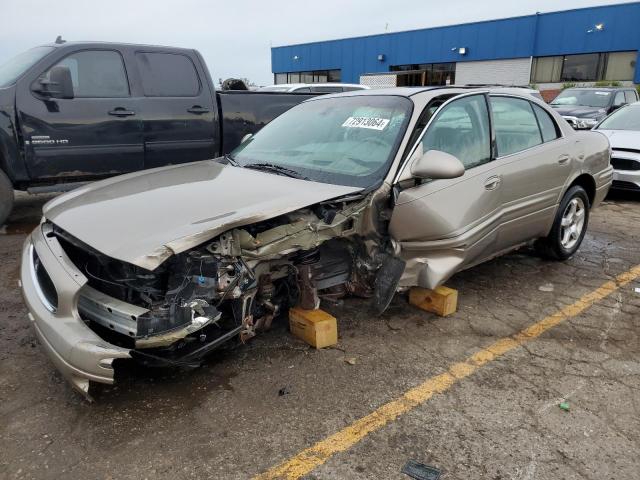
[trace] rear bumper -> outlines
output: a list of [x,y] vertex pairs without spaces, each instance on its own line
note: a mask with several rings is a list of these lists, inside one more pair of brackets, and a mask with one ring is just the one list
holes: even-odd
[[[21,272],[21,286],[24,299],[29,312],[28,316],[44,350],[56,367],[71,383],[79,392],[88,397],[89,381],[111,384],[114,382],[113,360],[117,358],[130,358],[129,350],[110,344],[102,339],[87,326],[78,313],[77,304],[80,290],[87,280],[68,258],[55,237],[46,237],[47,225],[39,225],[26,240],[23,249]],[[57,294],[57,302],[52,302],[43,296],[39,278],[34,269],[34,252],[49,276]]]

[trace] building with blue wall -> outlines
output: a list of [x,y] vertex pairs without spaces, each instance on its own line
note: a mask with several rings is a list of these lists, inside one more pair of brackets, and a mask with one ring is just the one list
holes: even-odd
[[640,2],[579,9],[432,28],[276,47],[271,50],[274,79],[276,83],[339,81],[353,83],[366,83],[374,86],[468,84],[495,83],[520,85],[534,83],[541,89],[556,87],[564,82],[585,83],[599,81],[611,81],[640,84],[640,66],[637,61],[640,44]]

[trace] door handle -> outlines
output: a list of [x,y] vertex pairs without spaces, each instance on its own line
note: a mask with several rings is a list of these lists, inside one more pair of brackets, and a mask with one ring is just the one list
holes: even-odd
[[484,186],[486,190],[493,190],[497,189],[500,185],[502,180],[501,180],[500,176],[493,176],[491,177],[490,177],[485,181]]
[[568,154],[564,154],[559,156],[557,161],[558,161],[559,164],[563,165],[569,162],[570,158],[570,157]]
[[107,113],[110,115],[116,116],[120,117],[123,117],[135,115],[134,111],[127,110],[123,107],[117,107]]
[[194,106],[186,110],[190,113],[199,114],[209,113],[209,110],[198,105],[194,105]]

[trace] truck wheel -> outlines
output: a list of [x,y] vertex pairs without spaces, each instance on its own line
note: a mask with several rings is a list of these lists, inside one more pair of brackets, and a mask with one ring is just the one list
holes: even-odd
[[548,236],[537,241],[534,247],[544,256],[556,260],[565,260],[573,256],[580,246],[586,233],[589,217],[589,199],[584,189],[577,185],[572,187],[567,191],[560,204],[551,230]]
[[2,226],[5,222],[12,210],[14,201],[14,193],[13,186],[10,180],[2,170],[0,170],[0,226]]

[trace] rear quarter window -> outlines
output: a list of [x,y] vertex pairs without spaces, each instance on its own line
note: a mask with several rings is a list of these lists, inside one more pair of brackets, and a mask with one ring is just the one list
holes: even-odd
[[150,97],[194,97],[198,95],[200,90],[200,81],[195,66],[188,56],[180,54],[137,52],[136,57],[137,64],[141,76],[144,95]]

